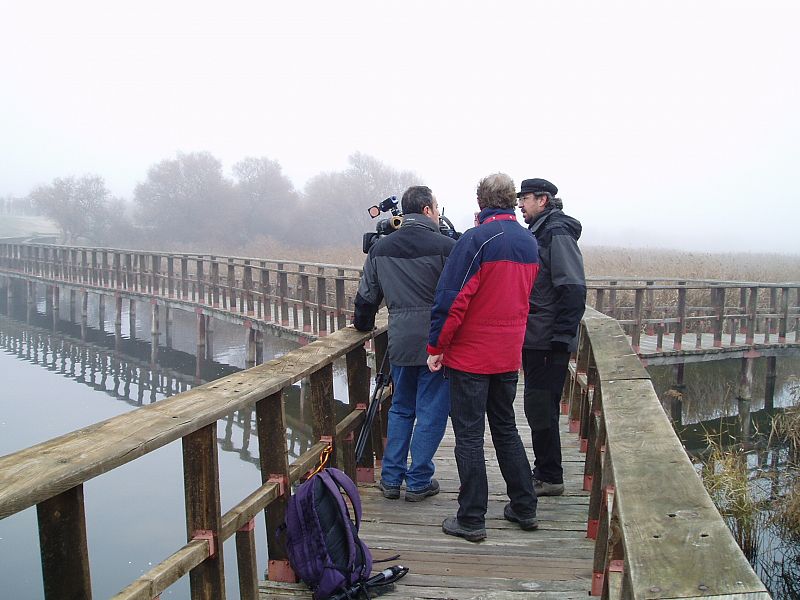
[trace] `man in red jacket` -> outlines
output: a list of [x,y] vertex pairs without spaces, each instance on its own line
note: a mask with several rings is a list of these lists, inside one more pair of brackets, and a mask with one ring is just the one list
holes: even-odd
[[530,475],[530,465],[516,426],[514,402],[528,312],[528,299],[538,271],[538,251],[536,241],[515,219],[516,189],[509,175],[497,173],[480,180],[477,191],[479,209],[478,225],[464,233],[452,250],[438,283],[432,310],[428,350],[428,365],[432,372],[445,367],[450,382],[451,419],[456,440],[455,455],[460,480],[459,507],[456,517],[446,518],[442,526],[444,533],[475,541],[486,539],[485,518],[488,501],[488,488],[484,452],[484,423],[487,416],[498,461],[510,501],[504,508],[504,517],[526,530],[537,529],[536,510],[537,502]]

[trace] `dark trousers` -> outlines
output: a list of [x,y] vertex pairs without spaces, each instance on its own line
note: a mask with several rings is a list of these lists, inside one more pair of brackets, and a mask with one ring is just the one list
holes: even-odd
[[524,389],[524,409],[531,431],[535,458],[533,476],[542,481],[559,484],[563,482],[563,474],[559,427],[560,401],[568,367],[569,353],[523,349]]
[[522,518],[535,516],[537,503],[530,475],[530,465],[517,429],[513,405],[518,377],[517,372],[483,375],[448,369],[446,374],[450,380],[451,419],[455,436],[455,455],[460,481],[458,521],[467,528],[484,528],[488,501],[488,486],[484,450],[485,419],[487,418],[500,469],[506,484],[506,489],[513,511]]

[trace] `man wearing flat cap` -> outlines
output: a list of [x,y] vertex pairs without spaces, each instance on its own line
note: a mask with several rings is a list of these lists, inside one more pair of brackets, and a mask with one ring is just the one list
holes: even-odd
[[524,410],[531,429],[535,457],[533,474],[536,496],[561,495],[564,491],[562,462],[558,421],[560,400],[567,372],[570,354],[576,350],[578,328],[584,312],[586,297],[586,285],[582,255],[577,245],[582,229],[580,222],[564,213],[562,201],[556,197],[558,188],[546,179],[525,179],[517,196],[523,218],[538,241],[540,269],[529,302],[529,312],[523,348],[524,390]]

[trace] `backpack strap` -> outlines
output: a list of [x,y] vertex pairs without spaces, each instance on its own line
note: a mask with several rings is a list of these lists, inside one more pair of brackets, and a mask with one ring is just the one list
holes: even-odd
[[360,531],[360,524],[362,516],[362,508],[359,494],[356,486],[352,480],[343,472],[335,468],[327,468],[326,470],[338,486],[344,490],[351,502],[354,509],[355,517],[356,529]]
[[[331,468],[326,468],[316,474],[321,480],[330,493],[332,494],[339,507],[341,516],[346,514],[349,520],[349,510],[342,496],[338,482],[333,477],[330,472]],[[348,547],[348,565],[354,565],[356,560],[356,543],[349,523],[346,523],[344,528]],[[359,514],[360,512],[360,504],[359,506]]]

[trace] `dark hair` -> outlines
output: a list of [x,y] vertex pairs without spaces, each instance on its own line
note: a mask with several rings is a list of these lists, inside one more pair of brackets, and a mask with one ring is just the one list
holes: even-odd
[[495,208],[506,209],[513,208],[517,205],[517,200],[514,182],[508,174],[500,173],[496,173],[483,178],[479,183],[477,189],[477,194],[478,204],[480,209],[489,208]]
[[548,192],[538,192],[533,194],[536,197],[544,196],[547,198],[547,202],[546,206],[551,206],[557,209],[563,209],[563,201],[559,198],[554,196]]
[[422,214],[425,206],[433,208],[433,195],[431,189],[426,186],[412,186],[407,189],[403,195],[401,203],[403,214],[413,214],[411,213]]

